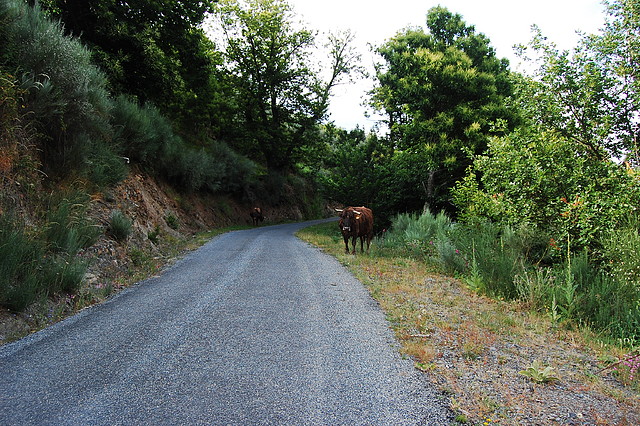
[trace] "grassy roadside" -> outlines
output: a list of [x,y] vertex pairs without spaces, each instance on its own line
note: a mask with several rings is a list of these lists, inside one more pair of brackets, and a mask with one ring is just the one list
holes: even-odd
[[[95,276],[91,279],[85,279],[75,294],[63,294],[52,297],[42,298],[27,308],[24,312],[12,313],[7,310],[0,310],[0,345],[17,340],[73,315],[90,306],[103,302],[121,290],[141,281],[156,275],[189,252],[198,248],[216,236],[230,231],[249,228],[249,226],[230,226],[190,235],[184,235],[179,237],[163,234],[156,245],[140,247],[131,242],[117,245],[120,253],[113,254],[106,250],[92,258],[92,262],[120,262],[122,268],[106,268],[100,276]],[[109,243],[109,239],[103,238]]]
[[473,292],[458,280],[440,274],[421,261],[388,253],[373,244],[369,255],[346,255],[340,234],[334,223],[302,229],[298,237],[319,247],[336,258],[364,283],[384,311],[402,346],[403,353],[415,360],[416,367],[424,372],[447,395],[460,423],[479,424],[640,424],[640,396],[637,382],[612,369],[601,371],[609,363],[625,356],[625,349],[605,344],[588,330],[576,329],[554,322],[544,313],[529,312],[521,303],[490,299]]

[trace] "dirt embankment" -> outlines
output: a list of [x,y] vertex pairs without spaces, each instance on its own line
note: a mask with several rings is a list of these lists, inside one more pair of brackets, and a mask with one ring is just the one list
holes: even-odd
[[105,275],[107,279],[118,274],[109,270],[114,268],[126,272],[136,259],[131,259],[131,252],[141,251],[163,256],[166,251],[165,245],[190,238],[197,233],[214,229],[235,226],[251,226],[252,222],[249,213],[254,206],[259,206],[264,210],[265,220],[260,226],[291,220],[304,220],[300,207],[283,205],[277,206],[266,205],[258,199],[241,202],[228,197],[200,194],[181,194],[168,185],[140,172],[132,172],[128,178],[112,190],[99,194],[94,197],[90,213],[98,223],[107,229],[112,211],[119,210],[132,220],[132,233],[125,244],[116,242],[105,232],[97,243],[85,251],[85,256],[95,259],[90,270],[90,274]]
[[[197,233],[234,226],[252,226],[250,212],[253,206],[259,206],[264,210],[265,220],[260,226],[291,220],[302,220],[306,218],[299,206],[292,206],[285,203],[276,206],[263,204],[260,199],[240,201],[227,197],[208,194],[182,194],[169,185],[134,168],[127,178],[115,187],[92,195],[90,208],[87,213],[103,231],[95,244],[79,253],[88,261],[88,269],[81,290],[76,295],[61,295],[35,304],[22,313],[12,313],[0,307],[0,344],[19,338],[59,320],[87,306],[101,301],[120,289],[156,273],[185,251],[203,242],[193,240]],[[119,242],[110,236],[108,231],[111,215],[117,209],[132,221],[131,234],[125,242]],[[285,188],[283,199],[295,199],[292,188]]]

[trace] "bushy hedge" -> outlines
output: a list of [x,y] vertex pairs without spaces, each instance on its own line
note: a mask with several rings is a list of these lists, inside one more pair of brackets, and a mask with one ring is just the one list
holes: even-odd
[[237,193],[251,183],[254,177],[256,165],[245,157],[238,154],[222,142],[208,141],[206,145],[197,148],[190,145],[174,132],[171,122],[154,106],[147,104],[141,106],[135,101],[125,96],[115,98],[112,122],[115,129],[115,139],[127,157],[177,184],[188,191],[205,190],[216,192]]
[[95,151],[95,145],[110,144],[112,130],[109,121],[111,104],[105,75],[92,63],[90,51],[77,39],[65,36],[61,25],[46,18],[37,4],[31,8],[25,1],[1,0],[0,13],[4,26],[2,33],[3,42],[0,46],[0,57],[6,69],[14,69],[19,77],[21,86],[27,90],[25,105],[29,111],[28,117],[38,125],[41,135],[41,147],[44,165],[49,171],[60,172],[70,169],[84,169]]
[[640,286],[638,282],[638,228],[633,226],[615,231],[602,241],[603,258],[593,261],[584,250],[575,254],[570,250],[558,255],[555,263],[541,264],[540,260],[547,256],[546,250],[558,250],[550,246],[526,226],[515,227],[488,222],[454,223],[443,215],[426,211],[419,215],[404,214],[396,216],[390,230],[378,244],[385,250],[401,250],[410,255],[416,256],[448,273],[460,276],[473,290],[492,296],[521,301],[535,310],[548,313],[557,321],[567,320],[586,325],[612,338],[624,339],[632,344],[640,342]]

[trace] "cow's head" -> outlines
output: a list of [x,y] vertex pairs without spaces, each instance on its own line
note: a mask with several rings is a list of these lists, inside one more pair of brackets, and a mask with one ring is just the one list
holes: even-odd
[[356,225],[357,220],[359,220],[362,214],[361,212],[355,209],[351,208],[343,209],[336,209],[336,211],[340,213],[340,220],[339,225],[343,233],[344,232],[351,232],[353,227]]

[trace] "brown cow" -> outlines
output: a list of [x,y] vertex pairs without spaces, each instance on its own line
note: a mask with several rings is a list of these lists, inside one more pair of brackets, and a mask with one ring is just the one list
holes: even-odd
[[345,244],[345,252],[349,254],[349,238],[352,238],[352,254],[356,254],[356,241],[359,236],[361,247],[361,252],[364,253],[364,240],[366,237],[367,245],[367,251],[368,253],[373,233],[373,214],[371,210],[363,206],[361,207],[348,207],[344,209],[335,209],[340,215],[339,226],[343,236]]
[[254,207],[250,213],[250,215],[252,219],[253,225],[256,226],[258,225],[258,222],[263,222],[264,218],[262,211],[260,207]]

